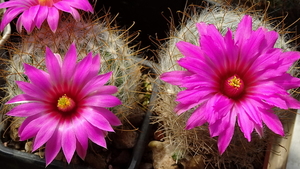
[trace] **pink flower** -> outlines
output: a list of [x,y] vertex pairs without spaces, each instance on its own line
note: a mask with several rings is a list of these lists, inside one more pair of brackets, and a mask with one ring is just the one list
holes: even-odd
[[282,52],[282,50],[273,47],[279,35],[274,31],[269,31],[262,27],[252,31],[252,18],[244,15],[233,37],[232,31],[229,28],[226,35],[222,36],[215,26],[202,23],[196,25],[200,35],[200,47],[186,42],[181,42],[177,43],[177,47],[185,57],[179,60],[177,63],[187,71],[177,71],[167,72],[161,75],[161,79],[174,85],[177,85],[186,89],[178,93],[176,101],[180,102],[175,109],[178,114],[193,109],[193,113],[189,118],[186,125],[186,129],[190,129],[208,123],[211,137],[218,136],[218,147],[221,154],[226,150],[233,136],[236,120],[246,139],[251,142],[251,133],[255,130],[261,137],[263,134],[263,123],[274,132],[280,135],[284,135],[283,127],[278,117],[273,113],[272,108],[277,107],[284,109],[292,108],[296,109],[300,109],[300,103],[295,99],[290,96],[287,90],[300,86],[300,79],[293,77],[287,73],[290,67],[300,56],[299,52]]
[[88,145],[88,139],[103,147],[106,147],[105,137],[108,131],[113,132],[111,125],[120,125],[121,123],[117,117],[110,111],[104,107],[113,107],[121,104],[120,100],[112,94],[117,92],[117,87],[105,85],[112,75],[112,72],[104,74],[98,75],[100,68],[100,56],[95,54],[94,58],[90,52],[80,63],[76,63],[77,57],[76,46],[72,44],[63,61],[60,55],[52,53],[50,49],[46,47],[46,55],[45,62],[48,73],[26,64],[24,64],[25,72],[30,82],[17,81],[18,86],[25,93],[16,96],[7,102],[7,104],[25,103],[15,107],[6,114],[12,116],[27,117],[19,129],[20,140],[26,140],[34,137],[33,152],[45,144],[45,149],[46,165],[50,164],[62,148],[64,154],[69,164],[76,149],[78,155],[83,159],[85,158]]
[[23,25],[28,33],[32,32],[32,31],[36,25],[40,29],[41,26],[46,19],[51,30],[55,32],[57,28],[59,20],[59,10],[70,13],[76,20],[80,20],[80,15],[76,9],[76,8],[82,10],[86,11],[93,12],[93,8],[90,3],[86,0],[9,0],[11,1],[4,2],[0,4],[0,8],[8,8],[6,12],[4,13],[0,27],[0,31],[3,31],[6,25],[12,21],[15,17],[22,13],[19,17],[17,21],[17,25],[16,25],[18,32],[21,32]]

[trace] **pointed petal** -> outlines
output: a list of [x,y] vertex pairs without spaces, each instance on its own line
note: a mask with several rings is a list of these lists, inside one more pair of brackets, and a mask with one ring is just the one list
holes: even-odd
[[[102,86],[101,88],[95,89],[90,91],[90,95],[92,96],[93,95],[110,95],[118,92],[118,88],[115,86]],[[92,87],[91,89],[93,89]]]
[[61,74],[61,59],[59,55],[55,55],[51,50],[50,48],[46,47],[46,56],[45,61],[48,72],[52,80],[52,83],[56,84],[60,82],[61,82],[62,77]]
[[63,61],[62,68],[62,75],[64,78],[65,79],[70,80],[73,75],[75,71],[76,63],[77,59],[77,55],[75,43],[72,43],[67,52]]
[[85,118],[88,122],[92,124],[93,126],[105,131],[109,131],[113,132],[114,131],[109,122],[99,113],[97,113],[94,109],[90,108],[84,108],[80,110],[80,112],[81,116]]
[[183,80],[186,76],[190,76],[192,74],[188,71],[170,71],[172,72],[167,72],[162,74],[160,77],[160,79],[173,85],[181,85],[183,84]]
[[4,104],[13,104],[22,103],[35,102],[39,102],[39,101],[38,99],[33,97],[26,94],[22,94],[18,95],[14,97]]
[[111,111],[104,108],[98,107],[91,107],[95,110],[94,111],[102,115],[110,124],[111,125],[113,126],[117,126],[121,125],[121,122],[117,116],[112,112]]
[[28,33],[31,33],[33,29],[35,24],[33,19],[35,18],[31,18],[30,14],[31,14],[29,10],[25,10],[22,15],[21,15],[19,19],[23,20],[22,21],[22,23],[24,27]]
[[62,138],[61,143],[62,149],[68,163],[70,163],[76,149],[76,139],[75,134],[74,132],[72,123],[66,120],[65,121],[62,127]]
[[176,42],[176,46],[183,55],[186,56],[196,58],[202,59],[202,55],[201,54],[203,53],[200,47],[187,42],[181,41],[177,43]]
[[26,82],[20,81],[16,81],[17,84],[20,89],[25,93],[30,96],[35,98],[39,98],[42,102],[43,99],[45,102],[47,95],[47,94],[37,86],[34,85],[34,84]]
[[[98,75],[98,74],[100,70],[100,55],[98,54],[94,56],[92,60],[92,66],[91,64],[89,74],[87,78],[88,79],[89,79],[93,78]],[[87,55],[93,54],[91,53]]]
[[121,104],[121,102],[117,97],[110,95],[95,95],[97,96],[93,96],[86,98],[82,101],[84,106],[88,106],[105,107],[113,107]]
[[[1,31],[3,31],[6,25],[9,23],[17,16],[25,10],[23,7],[19,7],[15,8],[12,8],[7,10],[2,17],[0,28]],[[3,4],[5,3],[0,3]]]
[[103,131],[97,128],[90,124],[88,125],[86,125],[87,132],[88,136],[90,139],[92,141],[100,146],[104,147],[105,148],[106,148],[106,144],[105,135]]
[[59,18],[59,12],[55,7],[52,7],[48,8],[48,10],[47,21],[49,26],[52,31],[52,32],[56,32],[58,26]]
[[[77,141],[76,148],[78,154],[83,160],[85,157],[88,146],[88,136],[86,130],[87,132],[86,126],[89,125],[90,125],[84,118],[78,117],[74,117],[73,119],[72,117],[72,122],[73,128],[76,138]],[[79,147],[77,146],[80,145]]]
[[56,129],[52,136],[48,141],[46,144],[45,152],[46,166],[46,167],[52,162],[59,152],[61,148],[61,141],[62,135],[61,131],[57,130]]
[[245,15],[242,19],[238,25],[236,32],[234,36],[235,38],[235,42],[239,44],[240,45],[244,43],[244,41],[250,37],[252,33],[252,20],[251,16],[247,15]]
[[270,110],[261,110],[262,112],[261,114],[263,122],[267,125],[267,127],[273,131],[273,132],[282,136],[284,136],[284,132],[282,124],[279,119],[274,113],[270,112]]
[[53,6],[58,9],[65,12],[70,13],[72,12],[70,5],[70,3],[65,1],[59,1],[55,3],[54,2]]
[[[83,97],[87,97],[85,96],[92,94],[90,93],[97,94],[95,93],[101,94],[101,92],[102,90],[104,92],[102,94],[108,93],[104,91],[103,90],[104,84],[108,83],[107,82],[110,78],[112,74],[112,72],[107,72],[109,73],[102,74],[97,76],[92,79],[80,90],[80,94],[79,95]],[[111,87],[111,91],[116,89],[112,89]]]
[[206,114],[208,112],[202,111],[204,110],[204,106],[199,106],[192,114],[189,118],[186,124],[185,130],[189,130],[198,126],[200,126],[204,124],[206,121],[207,123]]
[[225,126],[225,130],[221,133],[220,134],[218,140],[218,147],[220,154],[223,154],[232,139],[234,132],[235,125],[236,121],[236,117],[237,113],[235,109],[233,107],[233,109],[224,120],[226,120],[227,126]]
[[42,23],[43,25],[43,22],[47,19],[48,13],[48,7],[46,6],[39,6],[38,17],[35,18],[35,20],[37,28],[39,28],[40,30]]
[[39,103],[24,103],[26,104],[22,104],[15,107],[8,112],[7,115],[11,116],[26,117],[35,115],[39,113],[42,113],[48,110],[47,106],[45,104]]
[[64,0],[64,1],[69,3],[70,5],[71,6],[78,9],[85,10],[83,11],[88,11],[93,13],[93,8],[91,4],[86,0]]
[[51,138],[53,134],[57,129],[61,116],[57,115],[52,115],[58,113],[54,112],[53,113],[49,113],[45,114],[36,120],[37,125],[38,124],[41,124],[40,129],[35,138],[34,144],[33,147],[33,151],[37,150],[37,149],[45,144]]
[[73,78],[73,83],[78,85],[79,84],[84,84],[88,81],[86,80],[90,80],[91,79],[87,79],[88,74],[90,73],[90,69],[92,64],[92,53],[89,53],[85,58],[78,63],[76,67],[76,71],[75,71],[73,76],[74,80]]
[[71,14],[76,21],[80,21],[80,14],[79,13],[75,8],[71,7]]
[[50,86],[51,88],[50,78],[49,74],[45,72],[27,64],[24,64],[25,73],[28,77],[31,83],[32,83],[36,86],[38,86],[45,91],[49,91]]
[[39,130],[40,130],[41,124],[35,122],[39,120],[37,119],[42,116],[41,114],[37,114],[37,115],[30,116],[25,119],[22,124],[19,128],[18,132],[20,137],[21,142],[22,141],[35,137]]
[[249,118],[247,114],[244,110],[245,109],[240,108],[239,110],[238,119],[238,124],[241,130],[244,134],[244,136],[248,141],[249,143],[251,140],[251,134],[254,128],[254,124],[250,118]]
[[86,149],[87,151],[87,146],[86,148],[81,145],[82,144],[78,142],[80,141],[76,140],[76,151],[78,156],[83,160],[85,160],[85,158],[87,153]]

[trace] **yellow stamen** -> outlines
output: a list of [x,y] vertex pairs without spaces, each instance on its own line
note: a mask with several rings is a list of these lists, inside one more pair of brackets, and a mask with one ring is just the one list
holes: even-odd
[[232,79],[228,80],[228,84],[233,87],[237,89],[241,87],[242,83],[240,78],[237,78],[235,75]]
[[75,104],[73,100],[70,98],[66,96],[66,94],[64,95],[58,99],[57,106],[59,110],[64,111],[68,111],[74,108]]

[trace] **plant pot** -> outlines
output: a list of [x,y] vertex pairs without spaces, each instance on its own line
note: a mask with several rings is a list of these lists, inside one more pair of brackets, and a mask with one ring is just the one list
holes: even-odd
[[299,115],[300,111],[299,109],[296,114],[296,111],[291,113],[290,111],[290,115],[286,123],[284,123],[285,130],[287,131],[284,137],[276,137],[270,145],[269,145],[265,160],[264,169],[284,168],[291,169],[295,169],[300,167],[300,161],[299,163],[300,155],[299,156],[300,149],[299,145],[300,141],[300,136],[299,132],[300,126],[300,119]]

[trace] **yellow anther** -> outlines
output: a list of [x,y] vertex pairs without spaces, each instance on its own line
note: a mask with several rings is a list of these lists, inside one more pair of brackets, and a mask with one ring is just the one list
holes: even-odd
[[58,99],[57,106],[59,110],[64,111],[68,111],[74,108],[75,104],[73,100],[70,98],[66,96],[66,94],[64,95]]
[[237,89],[241,87],[242,83],[240,78],[238,78],[235,76],[233,76],[233,78],[229,80],[228,79],[228,84],[233,87]]

